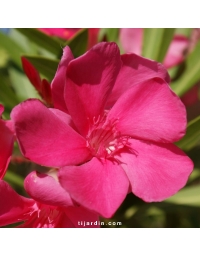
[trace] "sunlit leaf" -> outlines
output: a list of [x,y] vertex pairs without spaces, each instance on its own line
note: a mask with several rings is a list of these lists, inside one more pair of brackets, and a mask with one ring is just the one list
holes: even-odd
[[185,37],[189,37],[191,33],[192,29],[190,28],[178,28],[175,30],[175,34],[187,36]]
[[193,186],[185,188],[180,191],[175,195],[164,201],[167,202],[177,204],[185,205],[196,206],[200,206],[200,185],[196,185],[198,186]]
[[59,39],[51,37],[43,33],[36,29],[32,28],[17,28],[18,31],[24,35],[30,40],[35,43],[42,48],[43,48],[49,51],[57,56],[61,56],[62,52],[62,41],[59,41]]
[[175,31],[175,29],[171,28],[146,28],[148,29],[144,29],[144,33],[143,50],[143,56],[147,58],[148,58],[161,62],[163,61],[171,41],[172,41],[173,36]]
[[28,79],[24,74],[13,68],[9,68],[10,80],[11,78],[12,85],[18,98],[22,101],[27,99],[30,98],[39,98],[39,96],[35,89],[30,83]]
[[21,68],[21,60],[20,58],[22,54],[26,53],[25,49],[20,46],[22,45],[17,44],[14,40],[10,38],[6,35],[0,32],[0,47],[6,50],[7,53],[9,57],[15,64]]

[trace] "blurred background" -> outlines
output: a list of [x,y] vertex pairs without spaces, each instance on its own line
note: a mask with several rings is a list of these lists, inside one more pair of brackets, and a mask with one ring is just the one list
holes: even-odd
[[[129,194],[112,219],[101,219],[106,223],[111,222],[121,222],[120,225],[102,225],[102,227],[122,228],[153,228],[166,227],[175,228],[200,227],[200,29],[196,28],[163,28],[142,29],[138,28],[134,29],[128,28],[98,28],[82,29],[76,28],[44,29],[24,29],[0,28],[0,103],[4,105],[5,109],[2,118],[8,120],[13,107],[24,100],[31,98],[41,98],[37,91],[31,83],[24,72],[21,61],[22,56],[29,60],[32,65],[37,69],[42,77],[51,82],[56,71],[62,52],[64,46],[69,45],[75,57],[82,55],[95,44],[101,41],[113,41],[117,43],[120,49],[121,53],[133,52],[139,55],[161,62],[167,68],[171,78],[170,86],[174,91],[182,100],[186,107],[187,111],[188,126],[186,136],[176,144],[193,160],[195,167],[185,187],[174,196],[160,203],[146,203],[133,195]],[[4,179],[21,195],[28,196],[23,187],[23,181],[25,176],[31,171],[36,170],[43,172],[45,169],[23,158],[16,143],[15,145],[12,158]]]

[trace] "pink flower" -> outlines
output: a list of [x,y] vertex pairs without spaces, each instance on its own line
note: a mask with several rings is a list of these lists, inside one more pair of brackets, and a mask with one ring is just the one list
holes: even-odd
[[[4,176],[6,172],[6,170],[10,161],[10,160],[12,153],[14,141],[14,134],[12,130],[12,122],[10,121],[5,121],[1,119],[0,120],[0,142],[1,140],[0,147],[0,178],[1,180]],[[1,116],[4,110],[3,104],[2,106],[0,103],[0,116]]]
[[76,34],[80,29],[81,28],[39,28],[37,29],[44,33],[51,36],[56,36],[61,38],[64,39],[68,40]]
[[[166,68],[170,68],[179,64],[184,60],[184,52],[187,48],[189,44],[189,41],[185,36],[181,35],[175,35],[171,43],[164,60],[163,63]],[[142,28],[123,28],[121,29],[120,30],[120,41],[125,52],[132,52],[141,55],[142,53],[143,30]]]
[[2,180],[0,182],[0,195],[1,193],[0,202],[0,226],[24,222],[17,227],[36,228],[63,228],[82,227],[80,224],[82,220],[88,223],[85,227],[99,227],[97,214],[91,212],[81,206],[74,205],[69,195],[59,184],[55,179],[48,175],[43,174],[39,174],[35,172],[30,173],[25,180],[25,188],[32,198],[26,198],[17,194],[7,183]]
[[168,86],[169,77],[165,68],[160,64],[133,54],[127,54],[120,56],[119,49],[115,43],[100,43],[79,58],[74,59],[68,47],[64,48],[64,53],[52,84],[52,93],[55,107],[62,110],[46,108],[39,100],[28,100],[15,107],[11,114],[22,153],[31,160],[39,164],[60,168],[58,176],[61,184],[75,201],[87,208],[92,210],[108,218],[112,216],[130,191],[147,202],[161,201],[174,194],[185,185],[193,167],[193,163],[179,148],[172,144],[184,136],[186,128],[186,113],[184,105]]

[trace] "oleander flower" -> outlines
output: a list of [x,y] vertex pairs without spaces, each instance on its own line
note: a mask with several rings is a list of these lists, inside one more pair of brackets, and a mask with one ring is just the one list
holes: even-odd
[[69,195],[59,184],[53,177],[45,174],[39,174],[34,171],[27,176],[25,180],[25,188],[26,190],[32,198],[27,198],[19,195],[3,180],[0,181],[0,192],[1,196],[0,199],[0,226],[10,225],[8,224],[20,223],[17,227],[26,228],[67,228],[80,227],[79,222],[83,220],[90,224],[84,227],[100,227],[97,225],[93,225],[94,221],[98,223],[98,215],[80,206],[73,203]]
[[120,56],[119,50],[116,44],[103,42],[98,44],[79,58],[74,59],[68,47],[64,48],[64,53],[52,84],[52,93],[55,109],[48,108],[39,101],[34,99],[25,101],[14,108],[11,114],[20,147],[24,156],[39,164],[59,168],[58,177],[62,186],[76,202],[108,218],[113,215],[130,191],[147,202],[161,201],[174,194],[185,185],[193,167],[193,163],[178,147],[173,144],[184,136],[186,128],[186,111],[182,102],[169,87],[169,77],[165,68],[160,64],[133,54],[127,54]]
[[[7,121],[0,119],[0,142],[1,140],[0,147],[0,178],[1,180],[4,176],[6,172],[6,170],[10,161],[10,160],[12,153],[14,141],[14,133],[12,130],[12,123],[11,121]],[[0,103],[0,116],[1,116],[4,110],[3,104],[2,106]]]

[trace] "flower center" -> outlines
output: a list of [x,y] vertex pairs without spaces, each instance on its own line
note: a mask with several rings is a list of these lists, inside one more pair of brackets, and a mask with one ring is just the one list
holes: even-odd
[[59,210],[59,207],[52,207],[38,203],[36,203],[35,208],[30,214],[29,212],[29,217],[27,221],[23,224],[23,227],[45,228],[49,228],[53,227],[58,226],[59,222],[61,219],[63,214],[62,211]]
[[87,145],[90,149],[93,156],[95,156],[99,158],[109,158],[114,157],[115,153],[120,149],[127,145],[128,141],[128,136],[121,136],[120,132],[116,130],[116,124],[119,120],[106,121],[104,116],[101,120],[100,117],[95,121],[95,117],[93,120],[93,124],[89,131],[89,132],[87,136]]

